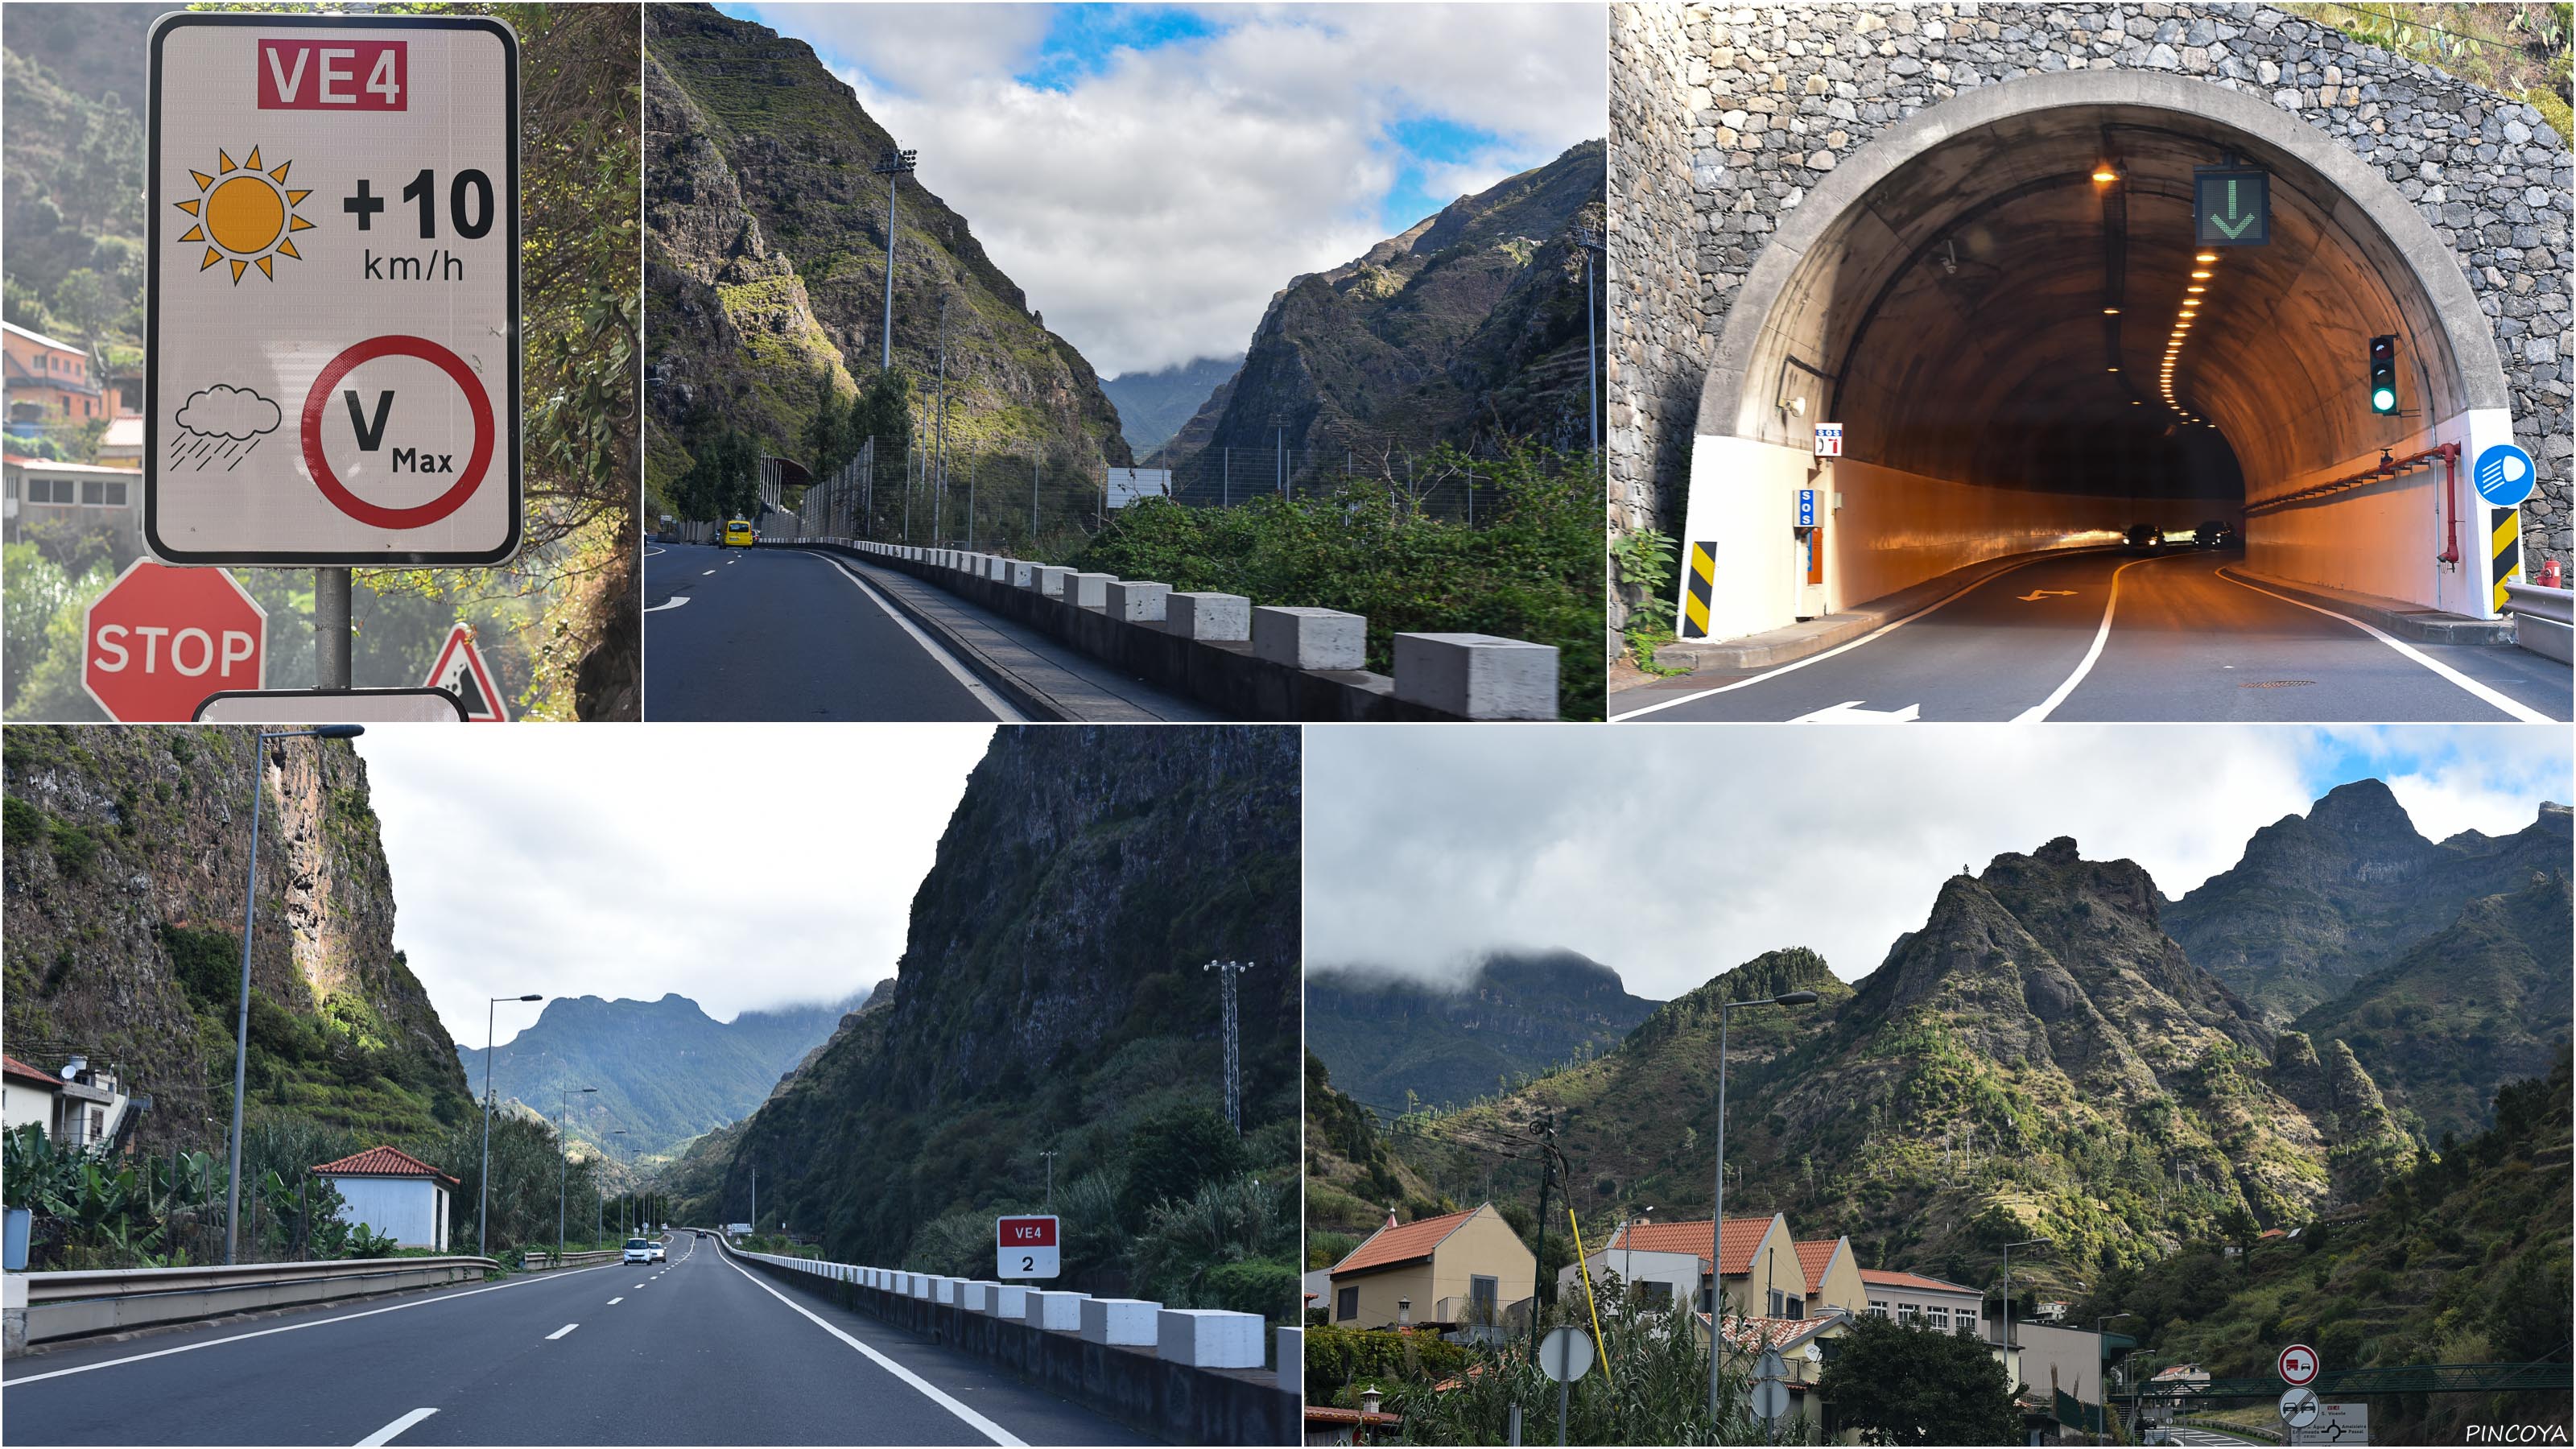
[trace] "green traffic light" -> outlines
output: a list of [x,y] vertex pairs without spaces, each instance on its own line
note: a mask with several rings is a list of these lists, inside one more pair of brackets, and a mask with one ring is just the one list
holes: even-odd
[[2396,401],[2394,390],[2384,388],[2373,391],[2373,408],[2382,413],[2393,411]]

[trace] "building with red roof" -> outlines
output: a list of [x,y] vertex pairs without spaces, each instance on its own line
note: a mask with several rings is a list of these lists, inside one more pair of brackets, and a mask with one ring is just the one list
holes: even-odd
[[460,1181],[395,1146],[380,1145],[329,1163],[315,1165],[311,1171],[334,1184],[344,1201],[341,1219],[393,1238],[397,1246],[447,1251],[450,1243],[451,1191]]
[[1399,1223],[1391,1212],[1386,1223],[1329,1270],[1330,1320],[1335,1326],[1365,1328],[1434,1323],[1487,1326],[1504,1323],[1525,1309],[1535,1285],[1536,1259],[1489,1202],[1476,1208]]

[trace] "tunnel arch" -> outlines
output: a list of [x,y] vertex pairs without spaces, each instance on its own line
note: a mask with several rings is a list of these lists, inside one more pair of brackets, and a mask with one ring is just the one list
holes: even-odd
[[[2474,449],[2510,438],[2513,392],[2488,318],[2453,249],[2386,175],[2337,138],[2258,96],[2155,70],[2035,72],[1981,85],[1889,123],[1781,204],[1776,228],[1731,293],[1699,392],[1687,539],[1737,542],[1774,535],[1780,494],[1818,485],[1865,506],[1826,525],[1834,587],[1803,594],[1774,567],[1740,571],[1755,597],[1718,602],[1717,638],[1853,605],[1980,558],[2102,540],[2125,515],[2188,528],[2196,514],[2246,516],[2248,564],[2261,572],[2483,614],[2477,568],[2435,564],[2444,512],[2475,500],[2435,468],[2316,503],[2279,501],[2322,482],[2450,441]],[[2234,156],[2272,176],[2272,245],[2219,249],[2215,264],[2192,261],[2189,170]],[[2368,337],[2399,336],[2402,417],[2375,416],[2361,402]],[[2188,271],[2214,270],[2176,356],[2172,397],[2159,380]],[[1829,419],[1845,426],[1845,462],[1806,467],[1813,427]],[[2472,529],[2468,553],[2483,560],[2483,529]],[[2057,510],[2042,495],[2090,498]],[[1968,520],[1945,542],[1943,517]]]

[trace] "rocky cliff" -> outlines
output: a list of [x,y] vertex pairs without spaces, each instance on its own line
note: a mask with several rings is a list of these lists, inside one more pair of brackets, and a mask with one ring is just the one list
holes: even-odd
[[1452,987],[1357,969],[1310,970],[1306,986],[1307,1045],[1353,1098],[1386,1111],[1406,1110],[1410,1096],[1424,1106],[1457,1105],[1508,1090],[1535,1073],[1613,1046],[1652,1012],[1657,1004],[1628,994],[1617,972],[1570,951],[1497,953]]
[[1604,143],[1587,140],[1549,163],[1451,205],[1341,267],[1295,278],[1274,298],[1251,339],[1240,373],[1181,430],[1193,455],[1211,446],[1270,451],[1284,437],[1291,451],[1349,449],[1364,461],[1394,444],[1418,453],[1441,441],[1470,445],[1500,433],[1570,449],[1586,445],[1585,282],[1574,228],[1600,229],[1606,176]]
[[1131,372],[1102,383],[1103,389],[1118,409],[1123,435],[1140,458],[1151,453],[1173,437],[1215,391],[1229,382],[1240,368],[1243,359],[1238,355],[1221,358],[1199,358],[1151,372]]
[[[846,402],[878,366],[886,247],[886,182],[872,167],[896,142],[804,43],[700,5],[659,5],[645,13],[647,354],[653,378],[648,481],[658,489],[686,467],[689,447],[719,424],[751,429],[775,454],[802,457],[805,424],[827,393]],[[951,449],[1039,441],[1049,456],[1087,472],[1132,461],[1116,412],[1081,354],[1046,328],[1024,294],[988,257],[963,218],[908,174],[897,181],[894,364],[911,378],[915,419],[927,421],[943,295],[949,300],[947,368]]]
[[362,762],[347,743],[301,740],[275,746],[255,765],[251,731],[221,728],[11,726],[5,737],[5,1021],[11,1054],[50,1069],[74,1052],[123,1067],[128,1081],[155,1100],[139,1131],[148,1146],[219,1146],[229,1102],[252,788],[263,789],[257,921],[252,953],[251,1101],[403,1141],[417,1141],[472,1112],[455,1047],[393,941],[395,900]]

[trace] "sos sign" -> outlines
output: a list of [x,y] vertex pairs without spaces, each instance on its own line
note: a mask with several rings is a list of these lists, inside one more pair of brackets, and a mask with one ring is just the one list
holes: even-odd
[[1060,1275],[1059,1219],[1051,1215],[1000,1217],[996,1219],[997,1278],[1052,1279]]
[[84,613],[83,688],[113,720],[120,722],[186,722],[213,693],[261,689],[264,678],[264,611],[224,570],[174,569],[138,558]]

